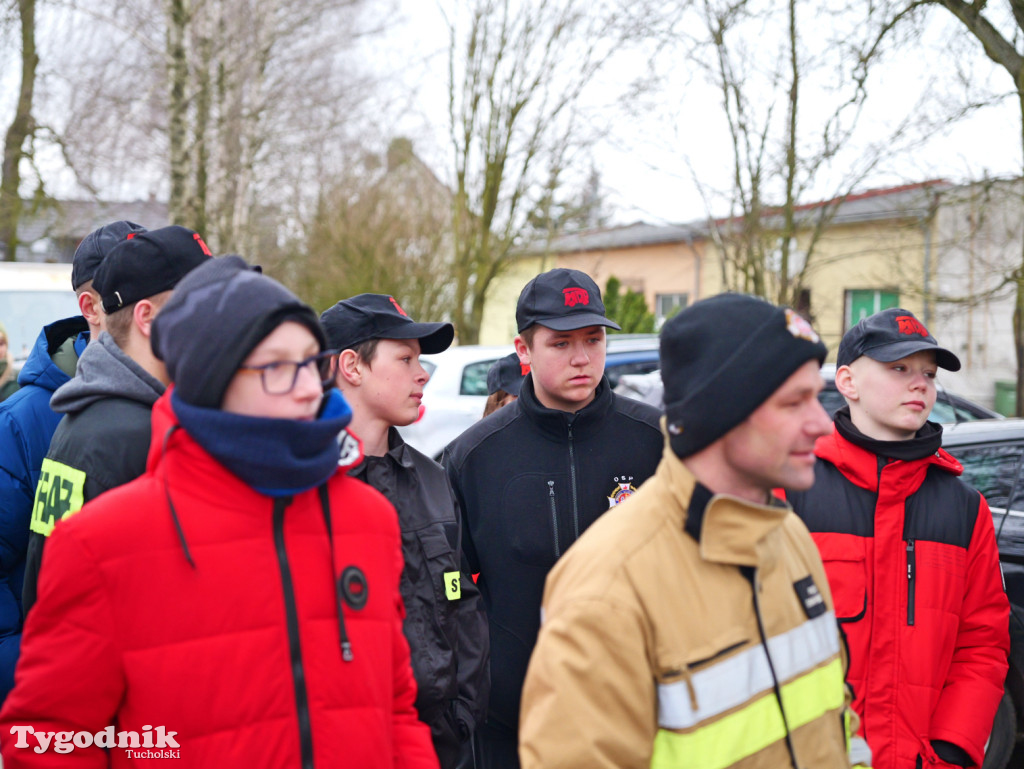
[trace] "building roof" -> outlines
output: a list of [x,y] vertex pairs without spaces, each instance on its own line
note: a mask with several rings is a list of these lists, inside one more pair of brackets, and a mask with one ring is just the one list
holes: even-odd
[[16,260],[30,262],[71,262],[76,247],[88,233],[107,223],[122,219],[132,221],[151,229],[169,225],[168,207],[165,202],[152,200],[114,201],[63,200],[54,202],[33,213],[31,201],[27,201],[19,222]]
[[[805,226],[812,224],[820,215],[834,209],[830,221],[832,225],[895,219],[924,219],[933,211],[935,194],[953,188],[950,182],[939,178],[910,184],[868,190],[837,198],[795,206],[798,222]],[[622,249],[669,243],[688,243],[708,237],[712,222],[719,227],[737,219],[722,218],[713,220],[702,219],[680,224],[658,225],[638,221],[627,225],[600,228],[561,235],[553,239],[547,248],[535,245],[529,252],[547,251],[553,253],[565,253]],[[772,207],[764,209],[768,227],[781,226],[782,208]]]
[[[638,221],[631,224],[620,226],[599,228],[561,235],[554,238],[546,250],[559,253],[610,250],[651,245],[685,242],[690,243],[696,238],[704,237],[702,230],[691,225],[656,225]],[[545,250],[541,247],[533,250]]]

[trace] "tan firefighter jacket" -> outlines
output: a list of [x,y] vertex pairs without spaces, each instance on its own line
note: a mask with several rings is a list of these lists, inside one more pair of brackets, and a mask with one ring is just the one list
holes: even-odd
[[843,718],[849,717],[844,679],[845,660],[824,570],[814,544],[802,522],[784,504],[758,505],[724,495],[711,496],[667,447],[656,474],[629,500],[602,516],[561,559],[547,579],[543,606],[544,622],[530,662],[521,708],[520,753],[523,769],[573,767],[632,769],[757,769],[763,768],[836,769],[850,766]]

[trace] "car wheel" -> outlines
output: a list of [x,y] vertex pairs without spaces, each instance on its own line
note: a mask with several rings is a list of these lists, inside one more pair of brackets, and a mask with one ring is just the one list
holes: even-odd
[[1008,691],[1004,691],[1004,695],[1001,701],[994,719],[992,732],[986,749],[985,758],[982,769],[1005,769],[1012,755],[1016,740],[1016,727],[1017,717],[1015,707]]

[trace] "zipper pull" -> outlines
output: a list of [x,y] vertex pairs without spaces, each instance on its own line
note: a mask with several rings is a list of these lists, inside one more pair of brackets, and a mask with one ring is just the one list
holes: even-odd
[[555,482],[550,480],[546,482],[549,487],[549,497],[554,497],[555,495],[553,488],[554,483]]

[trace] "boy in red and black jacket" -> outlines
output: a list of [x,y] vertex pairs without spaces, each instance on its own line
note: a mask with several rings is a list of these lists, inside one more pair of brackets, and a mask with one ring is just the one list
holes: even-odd
[[1002,584],[992,517],[983,495],[960,481],[961,464],[941,448],[942,426],[926,421],[936,400],[936,369],[959,370],[960,360],[941,346],[909,311],[891,308],[863,320],[844,335],[837,357],[836,386],[849,405],[835,414],[835,433],[817,440],[816,484],[808,491],[787,493],[787,498],[813,534],[828,574],[838,618],[850,644],[849,675],[862,732],[872,750],[874,769],[911,769],[924,766],[980,767],[1007,671],[1009,604]]

